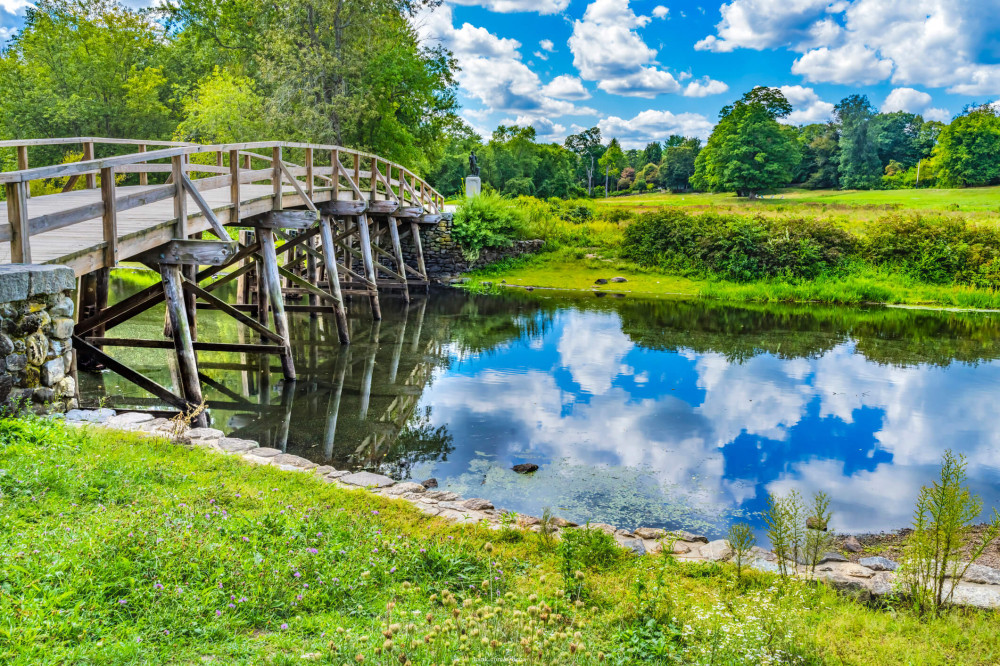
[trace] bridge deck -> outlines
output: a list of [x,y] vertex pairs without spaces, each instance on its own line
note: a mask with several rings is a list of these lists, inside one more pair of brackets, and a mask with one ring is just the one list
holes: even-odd
[[[32,260],[36,263],[57,263],[72,267],[79,276],[101,267],[104,246],[102,220],[99,213],[91,219],[63,228],[31,235]],[[135,255],[168,241],[174,237],[174,204],[171,198],[117,213],[119,237],[119,258],[124,261]],[[28,200],[29,215],[34,218],[101,202],[101,189],[92,189],[34,197]],[[272,185],[246,185],[241,187],[241,219],[272,209]],[[227,187],[203,191],[202,195],[224,224],[228,223],[231,206]],[[187,210],[191,233],[210,230],[210,224],[189,194]],[[283,189],[282,203],[287,208],[303,206],[301,199],[290,186]],[[160,186],[124,186],[116,188],[120,196],[155,189]],[[313,199],[315,204],[330,201],[330,188],[315,188]],[[11,263],[10,243],[0,243],[0,263]],[[6,201],[0,203],[0,221],[7,218]]]

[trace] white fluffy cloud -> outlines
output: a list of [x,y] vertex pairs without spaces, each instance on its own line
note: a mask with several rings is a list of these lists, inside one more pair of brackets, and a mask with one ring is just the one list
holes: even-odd
[[832,4],[827,0],[732,0],[720,8],[722,19],[716,26],[716,32],[697,43],[696,48],[724,52],[740,48],[763,49],[784,47],[802,53],[791,70],[811,81],[847,84],[869,84],[889,79],[897,85],[919,85],[936,88],[947,88],[948,92],[969,95],[1000,95],[1000,65],[996,62],[1000,48],[996,35],[1000,28],[1000,13],[997,0],[980,1],[974,0],[841,0]]
[[572,34],[568,42],[570,49],[574,56],[574,65],[584,80],[599,82],[597,87],[606,92],[619,95],[652,98],[659,94],[679,92],[680,85],[673,75],[659,68],[656,61],[656,51],[646,44],[636,30],[647,25],[651,20],[649,16],[636,15],[629,5],[629,0],[596,0],[587,7],[582,20],[574,20]]
[[666,18],[669,14],[669,8],[662,5],[659,5],[653,8],[652,15],[653,17],[662,19]]
[[796,125],[824,122],[831,119],[834,111],[834,104],[821,100],[812,87],[795,86],[781,86],[780,90],[793,106],[793,112],[781,120],[786,123]]
[[686,87],[683,94],[687,97],[704,97],[723,93],[728,91],[729,87],[726,83],[711,79],[707,76],[698,81],[691,81]]
[[545,51],[552,52],[554,49],[554,43],[550,40],[544,39],[539,42],[540,48]]
[[802,76],[811,82],[828,82],[844,84],[875,84],[889,77],[892,72],[893,64],[892,60],[881,58],[876,51],[863,46],[847,45],[835,48],[822,47],[808,51],[795,61],[792,66],[792,72]]
[[588,92],[579,78],[569,75],[560,75],[544,86],[542,90],[544,94],[555,99],[568,100],[584,100],[590,98],[590,93]]
[[500,124],[509,125],[513,124],[518,126],[525,127],[532,126],[536,132],[536,141],[543,143],[547,143],[554,142],[561,143],[567,134],[565,126],[547,118],[543,118],[528,116],[520,116],[511,121],[506,119]]
[[494,12],[501,13],[533,12],[545,15],[558,13],[564,11],[569,4],[569,0],[449,0],[452,4],[468,6],[479,6]]
[[667,111],[649,109],[628,120],[615,116],[610,116],[601,120],[598,124],[603,136],[616,136],[625,148],[643,148],[650,140],[664,140],[672,134],[705,138],[710,134],[713,124],[705,116],[695,113],[681,113],[677,114]]
[[881,111],[885,112],[902,111],[921,114],[927,120],[937,120],[943,122],[948,122],[952,115],[945,109],[932,107],[932,97],[928,93],[907,87],[901,87],[891,91],[882,104]]
[[451,6],[443,5],[436,10],[421,12],[413,21],[422,41],[426,43],[440,43],[452,51],[462,68],[456,79],[465,93],[481,102],[490,111],[508,112],[526,118],[550,118],[570,114],[588,114],[597,112],[585,107],[579,107],[566,99],[558,99],[546,93],[538,75],[521,60],[520,44],[517,40],[498,37],[484,28],[465,23],[455,28]]
[[33,3],[26,0],[0,0],[0,10],[1,10],[10,14],[14,14],[22,9],[33,6]]

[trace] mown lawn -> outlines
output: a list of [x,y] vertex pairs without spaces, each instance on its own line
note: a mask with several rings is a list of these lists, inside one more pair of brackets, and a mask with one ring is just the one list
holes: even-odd
[[753,201],[737,197],[731,193],[655,193],[595,199],[597,206],[627,207],[692,206],[743,206],[749,209],[781,205],[804,204],[818,204],[879,207],[896,206],[907,209],[976,212],[985,211],[1000,212],[1000,186],[972,188],[938,189],[864,190],[825,190],[785,189]]
[[872,609],[817,586],[754,572],[739,582],[729,565],[682,565],[664,557],[609,556],[599,548],[565,551],[533,533],[449,525],[422,515],[407,504],[330,486],[309,475],[250,466],[233,458],[124,433],[68,430],[51,421],[4,419],[0,431],[0,664],[432,664],[502,662],[541,664],[772,664],[992,664],[1000,660],[997,613],[956,611],[939,620],[921,620],[905,607]]

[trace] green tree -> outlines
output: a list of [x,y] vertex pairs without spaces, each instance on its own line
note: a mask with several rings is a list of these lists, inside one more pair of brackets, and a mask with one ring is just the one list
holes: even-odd
[[593,184],[596,173],[596,162],[603,154],[605,150],[602,140],[600,129],[596,127],[592,127],[577,134],[567,136],[564,142],[564,146],[577,156],[577,174],[580,182],[587,187],[588,196],[592,195]]
[[988,104],[972,109],[957,117],[941,131],[934,153],[938,177],[943,185],[958,187],[996,184],[1000,181],[1000,117],[995,109]]
[[616,183],[618,175],[628,166],[627,158],[620,145],[617,139],[613,138],[604,153],[597,162],[605,177],[605,185],[606,195],[611,183]]
[[661,165],[657,174],[659,184],[666,189],[676,192],[680,192],[688,190],[690,186],[690,180],[695,172],[695,164],[697,156],[701,150],[701,140],[696,138],[685,139],[685,140],[677,145],[673,145],[665,149]]
[[740,196],[753,196],[762,191],[787,185],[793,177],[793,170],[801,158],[794,135],[776,121],[791,112],[791,106],[779,89],[756,87],[732,105],[724,107],[720,113],[720,118],[707,143],[696,159],[692,183],[696,188],[714,191],[734,191]]
[[654,141],[647,144],[643,152],[643,156],[642,161],[644,165],[650,164],[659,165],[663,157],[663,147],[658,141]]
[[468,159],[470,152],[476,151],[481,157],[484,153],[481,137],[477,134],[466,124],[460,121],[448,131],[444,147],[433,163],[428,176],[430,180],[441,193],[446,196],[452,196],[462,193],[466,176],[469,175],[468,168]]
[[170,108],[170,88],[159,63],[166,47],[166,34],[150,13],[135,11],[109,0],[80,3],[63,0],[42,0],[27,10],[24,27],[10,41],[0,61],[0,133],[10,137],[27,138],[74,136],[101,136],[119,138],[168,138],[177,118]]
[[200,82],[195,90],[185,98],[182,106],[184,118],[174,132],[175,139],[207,143],[230,143],[268,139],[270,129],[266,122],[267,115],[265,111],[267,100],[257,92],[254,82],[248,78],[236,76],[217,67],[212,75]]
[[878,186],[881,180],[882,169],[871,125],[876,111],[866,96],[855,94],[844,99],[834,108],[840,131],[840,159],[839,164],[840,186],[845,189],[870,189]]
[[870,132],[883,169],[892,162],[897,162],[905,168],[915,165],[920,158],[927,156],[923,151],[924,138],[921,132],[925,124],[921,115],[901,111],[887,113],[879,113],[872,118]]

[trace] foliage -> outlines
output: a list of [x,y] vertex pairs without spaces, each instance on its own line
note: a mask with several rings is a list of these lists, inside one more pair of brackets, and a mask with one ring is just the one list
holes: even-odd
[[800,159],[797,143],[793,138],[793,131],[781,126],[776,120],[791,113],[791,106],[779,90],[757,86],[734,104],[723,108],[720,113],[720,118],[705,147],[696,158],[694,175],[691,182],[696,188],[714,191],[734,191],[741,196],[753,196],[762,191],[781,187],[791,182],[793,171]]
[[732,523],[728,531],[727,542],[730,548],[734,552],[733,561],[736,566],[737,579],[741,579],[742,569],[752,548],[756,545],[756,537],[751,526],[746,523]]
[[994,184],[1000,182],[1000,115],[992,105],[984,105],[972,109],[956,118],[942,130],[934,152],[940,180],[945,186],[958,187]]
[[767,534],[773,550],[778,559],[778,566],[782,577],[790,574],[789,567],[798,561],[803,548],[803,536],[805,529],[802,500],[798,492],[794,490],[784,497],[772,493],[768,495],[767,509],[764,513],[764,519],[767,526]]
[[882,170],[876,145],[872,120],[876,112],[866,96],[856,94],[843,99],[835,108],[837,119],[840,126],[840,153],[839,164],[840,184],[843,189],[868,189],[877,186]]
[[258,141],[268,137],[270,128],[265,120],[267,100],[256,90],[256,83],[249,78],[235,76],[229,71],[216,68],[211,75],[199,82],[195,90],[184,99],[182,106],[183,119],[174,132],[174,139],[205,143],[232,143]]
[[476,258],[483,249],[509,247],[525,224],[525,216],[514,201],[505,198],[495,192],[484,192],[478,196],[465,199],[454,215],[452,235],[470,260]]
[[[657,171],[656,177],[661,187],[675,192],[689,190],[690,182],[695,173],[697,157],[701,150],[701,140],[696,139],[686,139],[678,145],[669,146],[665,149],[662,164]],[[646,181],[651,179],[647,176]]]
[[[68,0],[42,0],[26,10],[24,26],[11,40],[0,58],[0,133],[10,137],[43,137],[88,136],[167,138],[176,121],[175,111],[170,107],[170,82],[164,69],[166,42],[163,28],[150,13],[136,11],[109,0],[79,3]],[[54,149],[50,149],[49,161],[58,161]]]
[[775,276],[798,277],[813,277],[827,269],[837,267],[853,251],[854,241],[848,233],[827,222],[803,219],[770,220],[760,217],[719,215],[712,213],[696,215],[670,210],[644,215],[625,229],[622,246],[622,255],[643,265],[692,271],[710,271],[732,280],[745,281]]
[[813,503],[806,521],[804,552],[806,566],[810,568],[811,575],[815,577],[815,570],[817,565],[832,541],[829,531],[830,522],[832,518],[832,512],[829,508],[830,498],[825,492],[819,491],[813,496]]
[[598,161],[598,165],[605,176],[609,188],[611,183],[615,183],[618,176],[628,164],[627,160],[623,152],[617,139],[613,138],[604,153]]
[[[907,540],[907,558],[902,569],[909,593],[919,611],[938,616],[951,600],[955,589],[971,565],[1000,534],[1000,513],[994,508],[992,520],[978,542],[969,544],[968,532],[983,508],[981,500],[970,492],[967,483],[965,457],[948,450],[943,456],[939,479],[930,486],[922,487],[916,503],[912,531]],[[962,562],[963,550],[967,545],[969,550]]]

